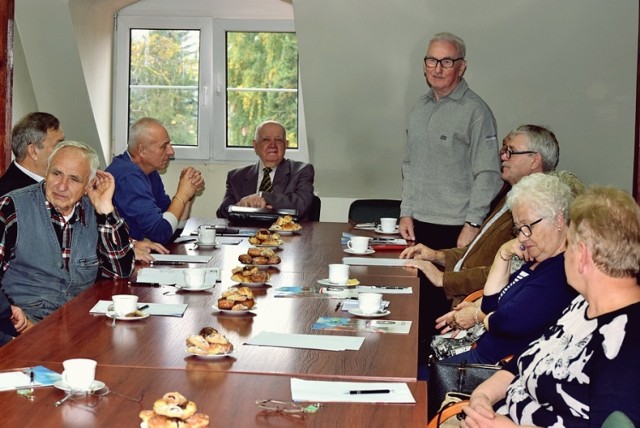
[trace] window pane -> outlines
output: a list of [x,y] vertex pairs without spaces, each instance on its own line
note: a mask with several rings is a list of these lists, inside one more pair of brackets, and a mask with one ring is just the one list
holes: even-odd
[[198,115],[199,97],[199,60],[200,30],[165,30],[131,29],[130,61],[129,114],[129,125],[143,117],[153,117],[164,123],[168,130],[174,145],[197,146]]
[[227,147],[251,147],[255,127],[264,120],[276,120],[282,123],[286,130],[290,148],[298,148],[298,56],[297,41],[294,33],[258,32],[227,32]]

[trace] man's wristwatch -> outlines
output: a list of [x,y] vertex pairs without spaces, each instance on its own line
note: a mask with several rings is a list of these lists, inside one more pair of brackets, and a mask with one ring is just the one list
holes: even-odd
[[480,228],[481,226],[482,225],[478,224],[468,221],[464,222],[474,228]]

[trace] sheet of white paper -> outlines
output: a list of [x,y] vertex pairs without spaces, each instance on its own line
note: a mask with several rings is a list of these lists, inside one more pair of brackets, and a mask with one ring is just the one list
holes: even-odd
[[21,387],[29,387],[30,383],[30,379],[29,375],[19,371],[14,371],[12,372],[0,373],[0,391],[12,390]]
[[[291,378],[291,393],[293,401],[318,402],[348,402],[371,403],[415,403],[415,399],[411,393],[406,383],[392,382],[344,382],[322,381],[314,381]],[[350,394],[349,391],[362,391],[364,390],[387,390],[391,391],[387,393],[365,394]]]
[[[188,306],[187,304],[168,304],[152,303],[138,302],[138,306],[149,305],[149,308],[143,310],[143,312],[149,313],[151,315],[167,316],[182,317]],[[100,300],[90,309],[90,313],[97,314],[106,314],[109,306],[113,303],[109,300]]]
[[257,335],[248,340],[246,344],[250,345],[282,347],[308,349],[313,349],[334,351],[355,350],[359,350],[365,338],[363,337],[358,337],[327,335],[315,335],[297,334],[279,333],[262,331]]
[[412,294],[412,287],[381,286],[372,286],[362,285],[356,287],[356,291],[360,293],[361,292],[375,292],[385,294]]
[[152,254],[155,261],[164,262],[169,262],[192,263],[207,263],[211,260],[212,256],[196,255],[186,255],[164,254],[156,254]]
[[[189,269],[187,268],[144,268],[139,270],[136,277],[136,282],[141,283],[145,283],[171,285],[177,285],[181,286],[185,284],[184,277],[184,271]],[[205,284],[214,284],[221,279],[220,276],[220,268],[215,267],[208,268],[205,278]]]
[[384,258],[362,257],[343,257],[343,264],[353,265],[376,266],[402,266],[406,263],[406,259],[392,258]]

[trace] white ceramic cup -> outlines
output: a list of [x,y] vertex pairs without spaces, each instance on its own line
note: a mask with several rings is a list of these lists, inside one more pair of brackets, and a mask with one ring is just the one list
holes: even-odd
[[95,371],[97,363],[96,361],[88,359],[79,358],[66,360],[63,363],[64,370],[62,374],[62,381],[67,384],[70,389],[74,391],[88,391],[95,379]]
[[113,309],[117,316],[122,317],[137,310],[138,296],[125,294],[120,295],[112,295]]
[[216,241],[216,230],[214,226],[206,225],[201,225],[198,229],[198,242],[202,244],[209,245],[214,245]]
[[347,242],[347,247],[355,253],[364,254],[368,250],[369,246],[369,242],[370,238],[368,237],[353,237]]
[[397,218],[380,218],[380,227],[383,232],[390,233],[395,232],[396,228],[397,220]]
[[204,268],[191,268],[183,270],[184,277],[184,281],[186,286],[194,289],[203,288],[205,284],[205,280],[208,269]]
[[349,277],[349,265],[343,264],[329,264],[329,282],[336,284],[347,284]]
[[378,293],[358,293],[358,300],[359,308],[362,313],[366,315],[373,314],[377,312],[381,309],[382,299],[382,294]]

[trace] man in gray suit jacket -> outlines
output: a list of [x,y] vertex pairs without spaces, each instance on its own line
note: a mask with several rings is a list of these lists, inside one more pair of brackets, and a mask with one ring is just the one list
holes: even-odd
[[299,219],[304,220],[308,218],[314,195],[313,191],[314,169],[311,164],[285,159],[284,156],[288,142],[286,138],[286,131],[280,123],[273,121],[265,121],[257,127],[253,143],[254,149],[260,160],[257,164],[235,169],[228,173],[226,184],[226,192],[222,202],[216,213],[218,218],[228,218],[228,207],[232,205],[258,208],[291,209],[297,210]]

